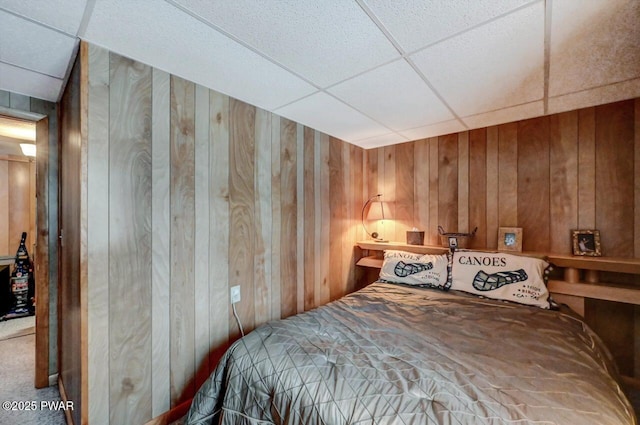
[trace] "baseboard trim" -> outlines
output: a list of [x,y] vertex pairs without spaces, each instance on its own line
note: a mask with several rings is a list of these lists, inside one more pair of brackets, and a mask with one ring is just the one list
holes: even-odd
[[48,380],[48,386],[53,386],[58,385],[58,381],[59,377],[58,373],[51,375],[49,375]]
[[[61,397],[61,398],[65,403],[69,401],[67,397],[66,393],[62,379],[58,375],[58,386]],[[71,415],[71,411],[67,409],[64,410],[67,425],[74,425],[73,419]]]
[[169,424],[182,417],[187,413],[190,406],[192,402],[192,398],[182,403],[168,411],[154,418],[150,421],[143,425],[165,425]]

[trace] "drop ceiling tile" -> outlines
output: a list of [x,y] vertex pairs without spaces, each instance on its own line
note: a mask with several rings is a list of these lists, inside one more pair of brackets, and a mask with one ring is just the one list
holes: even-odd
[[406,130],[399,132],[404,136],[413,141],[429,137],[433,137],[441,135],[454,133],[466,130],[465,126],[458,120],[451,120],[443,122]]
[[531,2],[531,0],[467,0],[443,1],[406,0],[401,2],[385,0],[363,0],[407,53],[412,52],[419,48],[426,46],[509,12]]
[[549,88],[549,96],[565,94],[640,77],[640,2],[624,0],[591,0],[586,2],[566,1],[552,1],[551,40]]
[[78,42],[76,38],[39,25],[4,11],[0,11],[0,28],[2,28],[2,37],[0,37],[0,60],[17,66],[29,69],[57,78],[64,78],[73,53]]
[[483,113],[461,118],[470,129],[484,127],[531,118],[544,115],[544,105],[543,101],[537,101],[526,104]]
[[365,149],[370,149],[388,145],[390,145],[407,142],[409,139],[399,134],[395,133],[391,133],[382,135],[363,139],[354,141],[352,143],[357,146],[361,147]]
[[274,111],[280,115],[348,142],[378,136],[389,133],[389,129],[384,127],[338,100],[323,92],[319,92]]
[[444,99],[459,116],[466,116],[526,103],[542,99],[544,91],[544,4],[539,2],[477,28],[416,53],[410,57]]
[[230,1],[226,0],[173,0],[194,13],[260,51],[269,57],[320,86],[325,87],[398,57],[399,53],[355,1],[333,0],[307,0],[287,1],[241,0]]
[[56,102],[63,86],[63,80],[51,77],[3,63],[0,63],[0,90],[6,90],[11,92],[49,101]]
[[18,1],[14,0],[0,0],[0,7],[31,19],[45,24],[58,29],[71,35],[76,35],[83,16],[86,4],[86,0],[22,0]]
[[557,113],[598,105],[629,99],[640,97],[640,78],[599,87],[574,93],[549,98],[548,107],[548,113]]
[[328,91],[348,104],[392,129],[397,130],[416,127],[443,121],[454,118],[452,114],[422,79],[405,60],[401,59],[363,74],[332,87]]
[[113,52],[126,56],[265,109],[270,110],[312,93],[315,88],[294,75],[268,61],[168,3],[151,0],[137,0],[133,2],[125,0],[97,0],[92,16],[83,38],[92,43],[109,48]]

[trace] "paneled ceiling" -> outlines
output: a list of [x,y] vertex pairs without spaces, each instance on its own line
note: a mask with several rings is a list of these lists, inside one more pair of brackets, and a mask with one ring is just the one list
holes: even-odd
[[80,39],[169,72],[366,148],[381,146],[640,96],[640,0],[251,0],[0,0],[0,89],[53,101],[59,99]]

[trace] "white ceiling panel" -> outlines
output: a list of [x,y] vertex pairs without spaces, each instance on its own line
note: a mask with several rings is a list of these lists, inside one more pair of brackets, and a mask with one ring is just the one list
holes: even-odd
[[497,110],[462,118],[462,119],[469,128],[477,128],[500,124],[531,118],[538,116],[544,115],[544,105],[543,101],[537,101],[526,104]]
[[353,143],[361,147],[366,149],[370,149],[393,144],[403,143],[409,141],[409,139],[399,134],[394,133],[387,134],[359,140],[355,140]]
[[280,115],[312,128],[320,129],[327,134],[348,141],[358,140],[378,136],[389,133],[389,130],[338,100],[321,91],[308,97],[274,111]]
[[56,102],[63,85],[63,80],[58,79],[0,62],[0,90],[5,90],[49,101]]
[[619,100],[640,97],[640,78],[635,79],[585,90],[556,97],[549,98],[548,107],[548,113],[557,113],[608,103],[615,102]]
[[385,0],[363,0],[407,53],[411,52],[461,32],[532,2],[531,0],[438,0],[434,1],[414,0],[393,1]]
[[77,42],[75,38],[39,25],[9,13],[0,10],[0,26],[2,33],[0,40],[0,61],[5,62],[58,78],[64,78],[69,64],[69,60],[73,53]]
[[415,140],[447,134],[449,134],[466,130],[466,128],[459,120],[450,120],[447,121],[426,126],[406,130],[399,132],[410,140]]
[[512,106],[542,99],[544,92],[544,4],[539,2],[475,29],[421,51],[411,57],[435,88],[459,116],[465,116]]
[[552,1],[551,53],[549,87],[549,96],[555,96],[640,77],[640,0],[590,0],[585,2],[571,1]]
[[251,0],[174,0],[203,18],[255,48],[274,60],[323,88],[400,56],[398,52],[380,30],[369,18],[355,1],[333,0],[299,0],[277,1]]
[[430,124],[455,118],[449,110],[405,60],[402,59],[378,68],[330,88],[328,91],[360,111],[395,130],[417,127],[426,124]]
[[83,16],[87,0],[22,0],[18,1],[14,0],[0,0],[0,7],[13,12],[58,29],[70,35],[76,35]]
[[148,64],[265,109],[270,110],[311,93],[316,89],[302,80],[228,38],[201,22],[180,11],[168,3],[151,0],[139,0],[132,2],[125,0],[98,0],[83,38],[120,54]]

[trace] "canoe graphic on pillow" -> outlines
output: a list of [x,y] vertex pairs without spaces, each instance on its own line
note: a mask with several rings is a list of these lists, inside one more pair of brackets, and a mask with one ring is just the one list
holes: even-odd
[[523,268],[515,271],[502,271],[490,274],[488,274],[481,270],[475,275],[473,282],[473,286],[476,290],[483,291],[489,291],[497,289],[505,285],[524,281],[529,278]]
[[427,263],[406,263],[400,260],[396,265],[394,269],[394,273],[399,277],[406,277],[423,271],[432,269],[433,265],[431,262]]

